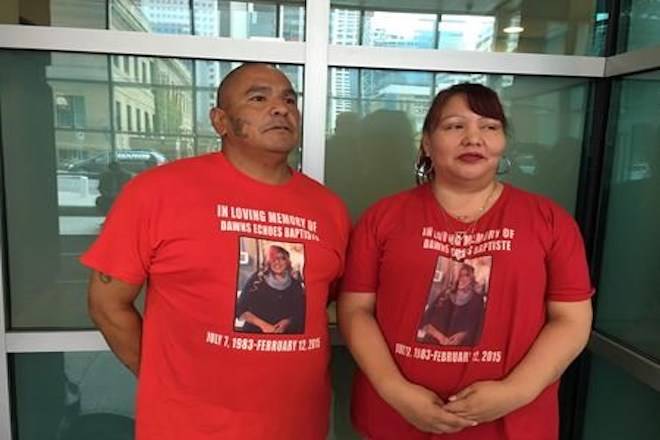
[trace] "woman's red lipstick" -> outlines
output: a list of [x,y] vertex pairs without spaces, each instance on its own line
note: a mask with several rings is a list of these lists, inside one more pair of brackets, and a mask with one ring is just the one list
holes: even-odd
[[465,153],[458,156],[458,159],[465,162],[472,163],[476,162],[480,160],[484,159],[484,156],[478,153]]

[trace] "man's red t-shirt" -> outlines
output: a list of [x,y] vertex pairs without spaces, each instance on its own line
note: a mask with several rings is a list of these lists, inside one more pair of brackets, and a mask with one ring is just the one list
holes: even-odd
[[[268,185],[252,179],[236,170],[220,152],[170,163],[141,174],[128,183],[109,214],[99,238],[81,259],[86,266],[133,284],[147,283],[136,413],[136,436],[137,440],[296,439],[318,440],[327,436],[330,395],[328,365],[330,349],[326,313],[329,285],[341,275],[350,226],[344,204],[323,186],[296,171],[284,185]],[[279,309],[268,319],[297,321],[281,334],[265,333],[246,324],[244,310],[236,311],[241,295],[263,295],[272,292],[267,303]],[[268,264],[269,252],[288,262],[288,275],[284,280],[276,281]],[[265,316],[260,301],[243,299],[252,314]]]
[[[577,225],[568,213],[551,201],[507,185],[493,207],[475,223],[467,224],[453,219],[439,207],[428,184],[382,200],[365,213],[354,230],[350,243],[342,292],[376,292],[376,317],[395,362],[406,378],[435,392],[444,400],[474,382],[503,379],[526,354],[544,325],[547,301],[581,301],[589,298],[592,293],[582,240]],[[417,431],[379,397],[363,373],[358,372],[355,380],[352,407],[353,422],[361,433],[373,440],[403,439],[502,440],[556,440],[558,431],[557,384],[551,385],[532,403],[496,421],[465,429],[459,433],[437,436]]]

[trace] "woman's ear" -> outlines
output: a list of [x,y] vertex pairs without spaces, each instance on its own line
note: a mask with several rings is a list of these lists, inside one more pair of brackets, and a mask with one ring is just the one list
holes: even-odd
[[424,153],[427,157],[431,157],[430,150],[431,150],[430,141],[428,134],[424,133],[423,134],[421,144],[422,149]]

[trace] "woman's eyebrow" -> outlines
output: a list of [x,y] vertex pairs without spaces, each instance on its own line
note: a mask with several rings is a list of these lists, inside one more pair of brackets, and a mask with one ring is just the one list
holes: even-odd
[[440,118],[440,121],[443,121],[447,119],[456,118],[461,119],[465,119],[465,117],[461,115],[451,114],[449,115],[447,115]]

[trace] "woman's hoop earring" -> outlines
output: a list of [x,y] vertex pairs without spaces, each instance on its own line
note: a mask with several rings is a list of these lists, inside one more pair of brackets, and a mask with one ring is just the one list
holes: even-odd
[[415,165],[415,170],[416,178],[418,182],[423,182],[428,180],[433,170],[431,158],[425,155],[421,154],[420,155]]
[[512,169],[513,165],[512,161],[505,155],[503,155],[498,163],[497,174],[501,175],[509,173]]

